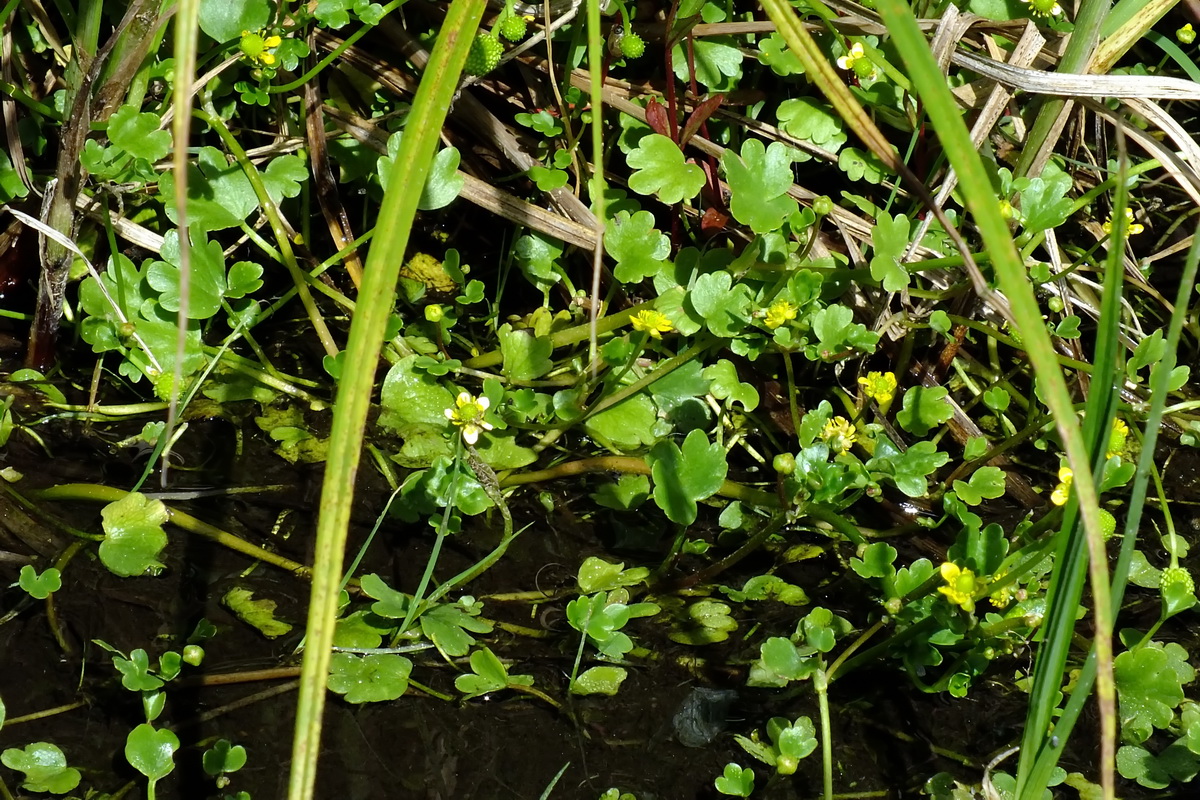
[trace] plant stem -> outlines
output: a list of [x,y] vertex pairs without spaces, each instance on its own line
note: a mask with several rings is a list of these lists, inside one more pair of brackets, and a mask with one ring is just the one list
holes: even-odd
[[828,699],[828,683],[824,660],[822,657],[814,677],[814,686],[817,694],[822,742],[822,759],[824,794],[825,800],[833,800],[833,779],[831,729]]

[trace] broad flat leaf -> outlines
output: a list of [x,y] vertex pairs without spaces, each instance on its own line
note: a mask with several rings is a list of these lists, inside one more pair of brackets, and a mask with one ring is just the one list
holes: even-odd
[[172,138],[168,130],[159,130],[161,119],[153,113],[141,112],[135,106],[123,105],[111,116],[107,133],[112,144],[138,158],[153,162],[165,157],[170,150]]
[[722,601],[707,599],[701,599],[687,606],[684,614],[674,620],[673,629],[669,636],[671,640],[679,643],[700,646],[718,643],[727,640],[731,632],[737,629],[737,621],[731,617],[731,607]]
[[[729,91],[736,84],[741,75],[741,63],[744,57],[739,47],[727,42],[734,41],[728,37],[709,37],[702,39],[692,39],[695,57],[695,76],[697,81],[713,92]],[[673,50],[673,64],[675,75],[686,84],[690,79],[687,54],[678,43]]]
[[[209,319],[221,309],[220,302],[226,288],[223,251],[219,242],[207,240],[202,231],[195,234],[197,238],[191,248],[188,315],[189,319]],[[160,293],[159,304],[168,311],[179,312],[181,304],[180,290],[181,282],[181,247],[177,229],[165,234],[161,254],[165,260],[152,262],[146,270],[147,283]]]
[[732,362],[726,359],[720,359],[714,364],[705,367],[702,374],[707,379],[711,381],[710,391],[713,396],[719,400],[728,401],[731,407],[734,402],[741,404],[745,411],[752,411],[757,407],[760,398],[756,388],[751,384],[741,382]]
[[838,166],[852,181],[864,180],[869,183],[878,184],[891,172],[874,153],[863,151],[853,147],[847,147],[839,153]]
[[375,614],[386,619],[402,619],[406,616],[411,600],[410,596],[388,586],[377,574],[371,573],[362,577],[360,583],[363,593],[377,601],[371,606],[371,611]]
[[21,179],[20,175],[15,168],[6,150],[0,149],[0,203],[7,203],[16,198],[24,197],[28,195],[29,190]]
[[724,448],[718,443],[710,443],[704,431],[694,430],[685,438],[682,449],[670,441],[663,441],[654,446],[647,458],[654,481],[654,499],[671,521],[686,525],[695,521],[698,512],[697,501],[707,498],[720,489],[728,470]]
[[750,322],[749,309],[752,302],[749,289],[742,283],[733,286],[731,275],[724,270],[699,276],[687,296],[687,301],[706,324],[713,334],[726,338],[735,338]]
[[199,26],[204,33],[218,42],[225,42],[239,37],[243,31],[256,31],[266,26],[271,14],[271,7],[267,0],[201,0],[199,10]]
[[[237,226],[258,207],[258,199],[249,180],[237,162],[230,163],[222,152],[213,147],[203,147],[189,166],[188,211],[190,228],[214,231]],[[293,197],[299,194],[301,183],[308,176],[302,158],[288,154],[274,159],[260,172],[269,197],[278,204],[284,197]],[[171,173],[167,171],[160,181],[159,186],[167,211],[168,218],[177,223],[174,184]]]
[[919,437],[924,437],[933,429],[943,424],[953,417],[953,409],[948,400],[949,391],[944,387],[940,386],[929,387],[915,386],[907,390],[904,397],[902,409],[897,413],[897,421],[904,430]]
[[430,166],[430,171],[418,205],[419,210],[428,211],[444,208],[457,198],[465,182],[465,177],[458,172],[460,161],[459,151],[453,147],[447,147],[440,150],[434,157]]
[[614,276],[623,283],[636,283],[659,272],[667,261],[670,251],[670,240],[654,228],[654,217],[647,211],[640,211],[632,215],[626,211],[620,211],[606,227],[604,238],[605,251],[618,263],[614,269]]
[[[52,567],[39,574],[32,565],[26,564],[20,570],[18,583],[20,587],[35,599],[41,600],[45,599],[52,593],[59,590],[62,584],[60,571]],[[0,716],[0,724],[2,724],[2,716]]]
[[619,510],[630,510],[641,505],[650,496],[650,482],[648,476],[624,474],[614,483],[603,484],[589,497],[595,502],[603,507]]
[[527,279],[535,286],[544,292],[548,292],[550,288],[562,279],[559,262],[564,250],[562,242],[544,235],[539,232],[532,232],[517,240],[515,247],[516,262]]
[[1000,468],[992,466],[985,466],[977,469],[971,476],[968,483],[955,479],[953,487],[961,500],[969,505],[978,505],[985,499],[996,499],[1003,496],[1005,492],[1005,477],[1003,472]]
[[643,394],[637,394],[611,408],[588,418],[583,425],[587,433],[601,441],[622,449],[634,449],[653,444],[658,438],[653,431],[654,425],[658,418],[658,411],[651,398]]
[[1184,699],[1183,686],[1195,679],[1195,670],[1189,665],[1187,652],[1177,643],[1162,644],[1152,641],[1133,650],[1122,653],[1114,659],[1114,675],[1118,693],[1121,737],[1126,743],[1140,744],[1148,739],[1155,729],[1165,729],[1174,718],[1174,710]]
[[143,723],[132,730],[127,738],[125,749],[126,758],[133,767],[152,781],[160,779],[171,773],[174,768],[173,756],[180,745],[179,738],[169,729],[156,729],[148,723]]
[[348,703],[384,702],[399,699],[407,690],[413,662],[398,654],[374,654],[363,656],[347,653],[335,653],[332,658],[328,686],[331,691],[343,695]]
[[739,797],[749,797],[753,794],[755,776],[751,769],[744,768],[735,763],[729,763],[724,766],[723,774],[715,779],[714,786],[721,794]]
[[114,655],[113,660],[114,666],[122,675],[122,686],[132,692],[147,692],[156,690],[163,685],[163,679],[150,673],[150,666],[148,654],[144,649],[139,648],[132,651],[127,659],[119,655]]
[[[577,583],[580,593],[588,595],[617,588],[636,585],[645,580],[650,574],[648,569],[642,567],[626,570],[623,563],[614,564],[592,555],[582,563],[577,575]],[[627,476],[644,478],[646,476]]]
[[892,292],[900,291],[909,285],[909,274],[899,262],[909,244],[910,222],[902,213],[890,218],[887,214],[880,214],[872,233],[874,254],[870,262],[870,269],[872,277],[881,282],[885,291]]
[[308,179],[308,172],[304,159],[294,155],[287,155],[274,158],[262,172],[262,180],[269,196],[276,204],[284,199],[299,196],[303,183]]
[[527,381],[537,379],[547,373],[554,367],[550,357],[553,351],[553,345],[549,336],[536,336],[528,329],[514,330],[510,324],[500,326],[498,333],[503,360],[503,373],[511,379],[518,381]]
[[276,602],[269,599],[254,599],[253,591],[240,587],[234,587],[227,592],[222,599],[222,603],[240,619],[258,630],[267,638],[276,638],[291,631],[293,626],[275,617]]
[[767,148],[757,139],[749,139],[742,145],[740,157],[728,149],[721,158],[731,190],[730,209],[735,219],[760,234],[779,229],[786,218],[798,210],[798,203],[787,194],[793,182],[792,160],[788,147],[776,141]]
[[695,164],[686,163],[684,155],[677,145],[669,138],[660,134],[652,134],[642,138],[636,149],[628,154],[627,164],[636,171],[629,178],[629,188],[642,195],[654,194],[664,203],[671,205],[697,196],[705,181],[703,170]]
[[236,772],[246,765],[247,759],[247,753],[245,747],[238,745],[233,745],[228,739],[220,739],[210,748],[204,752],[202,759],[202,765],[206,773],[211,776],[216,777],[226,773]]
[[0,757],[0,762],[9,768],[24,773],[25,777],[21,785],[23,789],[32,792],[47,792],[57,794],[64,794],[71,791],[79,784],[81,776],[78,770],[68,767],[65,755],[57,746],[44,742],[35,742],[22,749],[13,748],[4,750]]
[[861,558],[852,558],[850,564],[853,571],[863,578],[887,578],[892,576],[895,571],[893,564],[898,554],[897,550],[889,544],[882,542],[875,542],[867,546]]
[[776,33],[771,33],[758,42],[759,51],[758,60],[765,65],[769,66],[774,73],[782,77],[804,73],[804,68],[798,57],[791,51],[783,37]]
[[571,693],[579,695],[601,694],[610,696],[617,694],[621,685],[627,676],[627,672],[624,668],[609,666],[599,666],[591,668],[580,674],[570,687]]
[[444,430],[449,424],[444,411],[454,405],[454,395],[429,374],[415,369],[416,355],[409,355],[393,364],[384,380],[380,398],[382,409],[379,419],[379,426],[400,431],[404,426],[418,423],[428,425],[438,430]]
[[466,655],[475,641],[468,631],[475,633],[489,633],[492,629],[492,623],[469,613],[460,604],[440,604],[420,615],[420,624],[422,631],[444,655],[456,657]]
[[1073,203],[1066,195],[1072,187],[1072,178],[1051,162],[1039,176],[1031,179],[1020,179],[1014,183],[1020,190],[1020,209],[1023,226],[1027,232],[1033,233],[1051,229],[1061,225],[1070,213]]
[[[847,140],[843,122],[829,106],[813,98],[804,97],[784,100],[779,106],[776,113],[780,128],[794,138],[810,142],[814,145],[833,153],[837,152]],[[803,159],[807,160],[810,156],[804,154]]]
[[[250,183],[237,163],[230,164],[222,152],[213,147],[203,147],[188,166],[188,220],[191,227],[207,231],[215,231],[237,226],[257,207],[257,199]],[[159,186],[167,211],[168,218],[177,223],[177,216],[172,172],[163,173]]]
[[100,543],[99,552],[101,560],[109,570],[121,577],[139,576],[150,570],[161,569],[164,565],[157,558],[167,543],[167,535],[162,527],[168,517],[167,509],[161,501],[150,499],[139,493],[130,493],[121,499],[105,506],[101,513],[105,539]]

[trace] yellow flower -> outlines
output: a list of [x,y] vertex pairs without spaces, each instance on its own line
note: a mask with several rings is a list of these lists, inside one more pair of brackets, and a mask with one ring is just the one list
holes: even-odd
[[1068,466],[1062,466],[1058,472],[1059,483],[1053,491],[1051,495],[1051,501],[1058,506],[1062,506],[1066,504],[1070,494],[1070,490],[1073,479],[1073,472]]
[[845,417],[835,416],[826,423],[822,431],[821,438],[829,445],[832,450],[843,453],[850,449],[856,440],[856,432],[853,426]]
[[[1134,221],[1134,214],[1131,208],[1125,207],[1124,215],[1126,222],[1126,233],[1131,236],[1142,233],[1145,229],[1143,225]],[[1111,214],[1104,224],[1103,222],[1102,228],[1103,232],[1107,235],[1112,233],[1113,225],[1113,218]]]
[[1196,38],[1196,33],[1191,23],[1187,23],[1175,32],[1176,37],[1182,44],[1192,44]]
[[480,432],[492,430],[494,426],[483,418],[491,402],[486,396],[474,397],[469,393],[464,391],[459,394],[455,401],[455,407],[445,409],[444,413],[448,420],[455,426],[460,428],[464,441],[470,445],[474,445],[478,440]]
[[939,587],[938,591],[946,596],[950,601],[969,613],[974,611],[975,604],[974,595],[977,588],[977,583],[974,573],[968,569],[962,569],[952,562],[944,562],[940,568],[940,573],[947,586]]
[[265,66],[273,66],[276,61],[276,56],[272,51],[282,43],[282,38],[278,35],[267,35],[266,31],[252,32],[247,30],[242,32],[239,48],[245,57],[252,62],[256,62]]
[[851,47],[848,53],[838,58],[837,63],[838,67],[845,70],[853,70],[855,62],[866,57],[864,48],[861,42],[854,42]]
[[652,338],[661,339],[663,333],[674,331],[674,326],[665,314],[656,310],[644,309],[631,316],[631,324],[636,331],[649,333]]
[[768,329],[775,330],[790,321],[796,319],[798,313],[798,309],[796,305],[786,300],[777,300],[768,307],[765,314],[764,324]]
[[863,387],[866,395],[882,406],[891,401],[895,394],[898,385],[896,377],[892,371],[885,372],[871,371],[864,377],[858,377],[858,383]]
[[1126,445],[1129,432],[1128,426],[1121,418],[1114,418],[1113,423],[1112,430],[1107,448],[1106,457],[1109,458],[1126,455],[1127,451]]
[[1030,6],[1030,12],[1035,16],[1046,18],[1053,16],[1062,16],[1063,10],[1060,4],[1054,0],[1020,0],[1024,3]]

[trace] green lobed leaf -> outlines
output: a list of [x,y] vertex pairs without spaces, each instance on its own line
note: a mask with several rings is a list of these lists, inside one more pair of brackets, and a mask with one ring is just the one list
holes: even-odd
[[173,756],[180,745],[178,737],[169,729],[156,729],[148,723],[143,723],[135,728],[128,735],[125,747],[125,756],[129,763],[137,770],[152,781],[156,781],[170,774],[174,768]]
[[892,292],[900,291],[909,285],[909,275],[900,262],[909,245],[910,227],[910,220],[902,214],[896,214],[893,218],[886,214],[880,214],[872,231],[872,241],[874,248],[874,254],[870,262],[870,269],[872,277],[881,282],[885,291]]
[[420,618],[420,626],[424,635],[446,656],[455,657],[466,655],[476,640],[469,633],[491,633],[493,625],[490,621],[478,618],[478,608],[466,609],[459,603],[452,604],[439,604],[421,614]]
[[44,600],[52,593],[59,590],[62,584],[60,571],[52,566],[39,574],[32,565],[26,564],[20,570],[18,582],[19,586],[34,599]]
[[626,211],[620,211],[605,228],[604,241],[605,251],[617,262],[613,274],[621,283],[637,283],[658,273],[667,262],[670,251],[670,241],[665,235],[655,229],[653,216],[647,211],[639,211],[632,215]]
[[205,751],[202,757],[202,766],[207,774],[214,777],[224,774],[233,773],[244,767],[247,761],[247,754],[245,748],[241,745],[233,745],[228,739],[219,739],[213,746]]
[[572,683],[570,689],[572,694],[583,695],[599,694],[612,696],[617,694],[621,685],[627,676],[627,671],[623,668],[611,666],[597,666],[589,669],[582,673]]
[[984,499],[996,499],[1002,497],[1005,492],[1005,476],[1003,470],[994,466],[986,466],[976,469],[967,483],[956,479],[953,484],[953,489],[961,500],[965,503],[972,506],[981,504]]
[[553,368],[552,355],[554,347],[549,336],[537,336],[531,331],[526,329],[514,330],[511,325],[505,324],[500,327],[497,333],[503,358],[503,373],[512,380],[521,381],[534,380],[543,376]]
[[454,395],[429,374],[415,369],[418,356],[409,354],[392,365],[384,379],[380,397],[382,409],[378,423],[382,427],[398,430],[409,424],[426,424],[438,430],[445,430],[449,425],[444,412],[454,404]]
[[398,699],[407,691],[412,665],[410,660],[397,654],[374,654],[362,656],[339,652],[332,655],[328,685],[330,690],[344,696],[347,702],[358,704],[370,702],[384,702]]
[[255,628],[267,638],[276,638],[290,632],[292,628],[290,624],[278,619],[275,615],[276,603],[270,599],[255,599],[252,591],[242,587],[233,587],[224,595],[221,602],[241,620]]
[[627,163],[634,171],[628,183],[630,189],[642,195],[654,194],[664,203],[672,205],[697,196],[705,181],[703,170],[695,164],[687,162],[680,148],[668,137],[657,133],[643,137],[636,148],[628,154]]
[[704,431],[694,430],[685,438],[682,448],[669,441],[658,442],[647,457],[654,483],[654,500],[671,521],[687,525],[695,521],[698,511],[696,503],[716,493],[722,485],[728,470],[724,448],[718,443],[710,443]]
[[147,112],[140,112],[138,108],[131,105],[123,105],[110,117],[107,134],[112,144],[136,157],[155,162],[165,157],[170,152],[172,137],[168,130],[159,130],[161,119],[155,114]]
[[760,399],[757,389],[751,384],[742,382],[737,373],[736,368],[732,362],[726,359],[720,359],[715,363],[703,368],[703,377],[711,381],[709,390],[713,396],[719,400],[727,401],[731,407],[733,403],[740,403],[745,411],[753,411],[758,405]]
[[754,785],[754,772],[750,769],[744,768],[735,763],[729,763],[724,767],[723,774],[715,779],[714,784],[715,788],[724,795],[747,798],[753,793]]
[[167,535],[162,527],[168,518],[167,509],[161,501],[151,499],[139,493],[130,493],[121,499],[105,506],[101,512],[102,524],[106,539],[100,543],[99,552],[102,563],[113,573],[122,577],[134,577],[165,566],[157,559],[167,543]]
[[[780,128],[794,138],[810,142],[814,145],[835,154],[845,143],[847,138],[844,124],[830,106],[810,97],[787,99],[780,103],[776,113]],[[801,160],[807,160],[811,157],[802,153]]]
[[726,173],[731,192],[730,209],[735,219],[760,234],[779,229],[785,219],[798,210],[798,203],[787,194],[793,183],[792,158],[788,148],[778,141],[766,148],[760,140],[751,138],[742,143],[740,157],[731,150],[726,150],[722,157],[722,165]]
[[131,692],[144,692],[153,691],[163,686],[164,682],[161,678],[151,673],[148,654],[144,649],[139,648],[132,651],[127,659],[119,655],[113,655],[114,666],[122,675],[122,686]]
[[[694,53],[695,79],[713,92],[727,91],[737,85],[738,80],[741,76],[741,63],[744,57],[741,50],[732,37],[704,37],[691,40]],[[673,48],[673,66],[676,77],[685,83],[689,82],[691,78],[688,56],[678,43]]]
[[[458,170],[461,158],[456,147],[446,147],[439,151],[432,160],[429,173],[418,206],[418,210],[429,211],[444,208],[457,198],[465,183],[465,178]],[[389,172],[386,170],[381,173],[381,177]]]
[[226,42],[239,37],[243,31],[256,31],[264,27],[270,19],[271,7],[267,0],[200,0],[199,9],[199,27],[207,35],[218,42]]
[[1128,744],[1140,744],[1146,741],[1155,729],[1167,728],[1174,716],[1174,710],[1184,699],[1183,686],[1195,679],[1195,672],[1188,662],[1188,654],[1178,643],[1163,644],[1151,641],[1132,650],[1121,653],[1114,660],[1114,675],[1118,694],[1121,737]]
[[55,794],[65,794],[73,790],[80,782],[81,776],[78,770],[68,767],[65,755],[61,749],[52,744],[44,742],[34,742],[22,749],[10,748],[0,753],[0,763],[9,768],[24,773],[25,777],[21,785],[23,789],[32,792],[47,792]]
[[948,401],[949,391],[943,386],[926,387],[922,386],[912,386],[905,392],[902,409],[897,413],[897,421],[902,429],[919,437],[926,437],[930,431],[951,419],[954,413],[953,408]]

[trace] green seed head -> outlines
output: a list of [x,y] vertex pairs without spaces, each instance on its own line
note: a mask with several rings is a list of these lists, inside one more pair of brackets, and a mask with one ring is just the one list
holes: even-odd
[[1194,580],[1188,571],[1184,568],[1175,566],[1163,570],[1160,580],[1160,591],[1164,593],[1172,586],[1179,586],[1183,587],[1182,594],[1191,594],[1194,590]]
[[489,33],[478,33],[472,43],[464,69],[467,73],[481,77],[497,67],[503,54],[503,46],[495,36]]
[[625,58],[635,59],[644,54],[645,48],[645,43],[641,36],[633,32],[628,32],[620,39],[620,51]]
[[500,35],[511,42],[518,42],[525,38],[527,31],[527,21],[521,16],[512,15],[507,17],[499,24],[498,29]]

